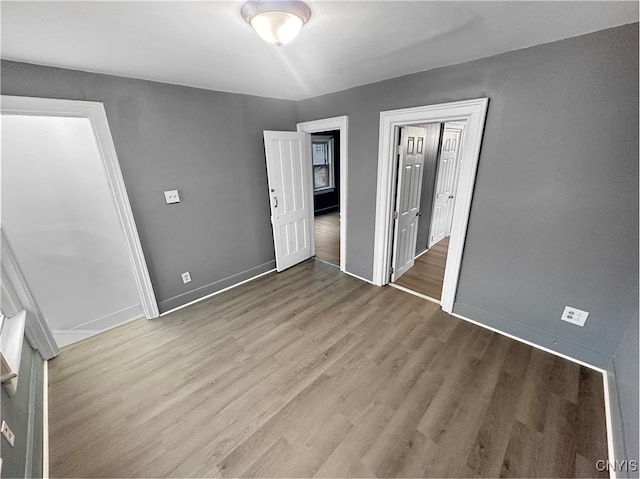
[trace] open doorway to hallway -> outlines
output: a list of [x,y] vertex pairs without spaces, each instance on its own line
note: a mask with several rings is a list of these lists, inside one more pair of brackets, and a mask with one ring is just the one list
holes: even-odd
[[340,186],[341,182],[340,171],[340,131],[333,130],[311,134],[313,187],[314,199],[314,226],[316,259],[335,265],[340,267]]
[[407,289],[438,303],[441,298],[456,198],[456,191],[462,163],[461,147],[465,124],[461,122],[440,122],[425,124],[404,126],[398,129],[398,163],[395,210],[397,215],[394,231],[394,243],[392,263],[391,280],[394,285]]

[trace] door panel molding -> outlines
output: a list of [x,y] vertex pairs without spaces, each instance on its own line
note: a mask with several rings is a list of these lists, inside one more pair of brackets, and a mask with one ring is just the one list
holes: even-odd
[[101,102],[12,96],[2,95],[0,99],[0,109],[2,114],[87,118],[90,121],[101,156],[106,177],[124,233],[127,250],[144,314],[147,319],[159,317],[159,312],[147,265],[119,164],[104,106]]
[[414,124],[466,120],[467,130],[463,138],[462,153],[462,165],[458,187],[458,196],[454,210],[453,223],[449,251],[447,256],[441,303],[442,310],[452,313],[457,288],[464,245],[481,143],[489,100],[487,97],[468,100],[380,112],[378,168],[373,268],[373,283],[380,286],[389,283],[389,269],[391,262],[393,223],[392,218],[394,193],[393,174],[396,163],[394,139],[395,129],[404,126]]
[[426,128],[411,126],[406,126],[401,129],[400,135],[398,176],[397,180],[395,209],[394,236],[392,262],[393,269],[391,281],[395,282],[414,265],[417,234],[420,217],[420,210],[424,163],[425,163],[424,146],[426,142],[427,132]]
[[312,226],[313,208],[313,191],[311,173],[311,152],[310,135],[302,132],[265,131],[264,138],[268,182],[276,264],[277,272],[282,271],[311,257],[315,248]]
[[[347,250],[346,246],[347,216],[348,182],[348,116],[340,116],[297,123],[297,131],[307,133],[319,133],[328,131],[339,130],[340,134],[340,207],[340,270],[346,273],[346,266]],[[313,229],[313,217],[311,225]],[[314,250],[311,254],[315,254]]]
[[447,236],[451,234],[453,215],[461,162],[461,149],[460,145],[463,138],[463,127],[452,127],[450,122],[444,125],[443,139],[437,164],[436,179],[432,204],[431,225],[430,224],[428,248],[430,248]]

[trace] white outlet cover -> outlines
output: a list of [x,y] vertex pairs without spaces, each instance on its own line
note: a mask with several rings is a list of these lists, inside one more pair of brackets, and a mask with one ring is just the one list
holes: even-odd
[[11,430],[6,422],[7,421],[2,421],[2,424],[0,429],[2,434],[4,437],[8,442],[11,447],[14,447],[15,436],[13,432]]
[[589,314],[590,313],[570,306],[566,306],[562,315],[561,319],[563,320],[582,327],[584,325]]
[[192,281],[191,280],[190,273],[188,272],[184,272],[186,273],[182,273],[182,275],[183,283],[186,284]]
[[167,190],[169,191],[164,191],[165,199],[166,200],[166,204],[170,204],[179,203],[180,201],[178,190]]

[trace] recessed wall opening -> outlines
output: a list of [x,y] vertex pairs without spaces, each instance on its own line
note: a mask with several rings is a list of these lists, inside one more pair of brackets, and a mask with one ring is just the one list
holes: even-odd
[[[417,179],[422,179],[422,168],[415,165],[423,164],[427,137],[425,129],[413,125],[457,123],[465,125],[459,139],[459,170],[456,175],[455,207],[451,207],[450,243],[447,248],[446,258],[440,305],[445,312],[452,313],[456,293],[480,150],[488,103],[487,97],[470,100],[380,112],[380,129],[376,210],[376,218],[373,271],[374,285],[385,285],[398,278],[398,268],[407,270],[415,263],[416,233],[417,222],[411,221],[420,215],[421,184]],[[410,155],[404,154],[404,163],[400,161],[403,151],[412,151]],[[410,187],[396,187],[404,182]],[[455,169],[450,169],[449,173],[454,173]]]
[[394,230],[394,246],[390,278],[392,283],[420,294],[435,302],[440,302],[455,205],[456,191],[462,164],[461,150],[465,122],[440,122],[397,127],[398,153],[396,176],[395,210],[398,214]]
[[341,186],[340,169],[340,134],[338,130],[310,134],[311,136],[314,213],[315,258],[337,266],[340,265],[340,191]]

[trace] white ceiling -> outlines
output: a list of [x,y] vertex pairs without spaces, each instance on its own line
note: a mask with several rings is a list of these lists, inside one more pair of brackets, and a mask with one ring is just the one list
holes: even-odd
[[458,63],[624,24],[638,21],[638,2],[502,1],[493,2],[473,1],[307,1],[313,15],[295,41],[282,47],[275,47],[262,41],[240,16],[242,1],[212,2],[127,2],[93,1],[14,2],[3,0],[1,4],[1,58],[225,91],[297,100],[441,66]]

